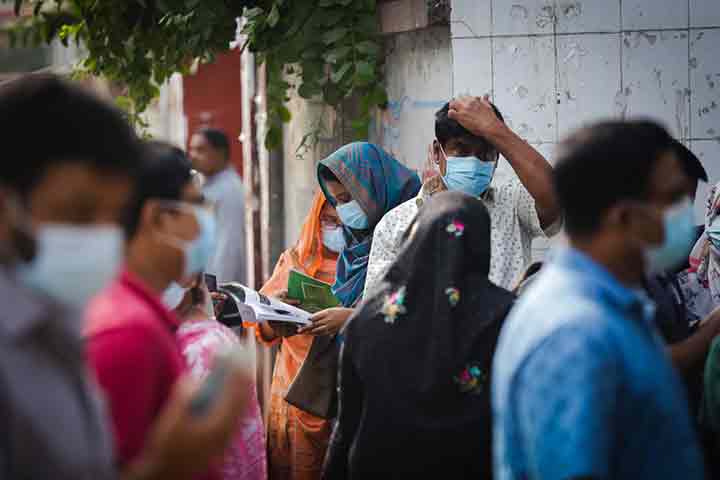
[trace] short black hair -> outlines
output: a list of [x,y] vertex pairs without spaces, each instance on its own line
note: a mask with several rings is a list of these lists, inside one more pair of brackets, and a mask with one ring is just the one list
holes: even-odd
[[30,74],[0,85],[0,129],[6,158],[0,176],[0,182],[22,194],[27,194],[42,177],[49,167],[59,162],[68,161],[85,164],[101,171],[130,175],[140,164],[140,141],[125,117],[118,109],[89,92],[54,75],[42,74]]
[[565,226],[568,235],[585,236],[595,233],[601,224],[605,212],[621,200],[644,200],[649,193],[649,181],[659,159],[663,153],[672,149],[673,139],[663,127],[652,121],[636,120],[632,121],[605,121],[580,129],[561,144],[559,159],[554,171],[554,183],[560,205],[564,212]]
[[[488,141],[471,133],[458,122],[448,116],[450,101],[435,113],[435,135],[437,139],[444,148],[451,140],[461,140],[467,143],[480,145],[484,151],[488,152],[495,149]],[[504,118],[495,105],[491,103],[495,115],[504,123]]]
[[229,159],[230,155],[230,145],[228,137],[224,132],[218,129],[210,128],[203,128],[196,133],[203,135],[209,144],[215,149],[223,152],[225,159]]
[[137,232],[143,207],[149,199],[181,200],[182,192],[193,179],[193,172],[190,160],[181,149],[167,143],[156,141],[144,143],[143,163],[136,176],[131,197],[123,216],[123,222],[126,238],[131,239]]
[[686,174],[695,182],[700,181],[708,182],[708,177],[707,173],[698,157],[684,145],[684,144],[677,140],[673,140],[673,151],[681,162]]

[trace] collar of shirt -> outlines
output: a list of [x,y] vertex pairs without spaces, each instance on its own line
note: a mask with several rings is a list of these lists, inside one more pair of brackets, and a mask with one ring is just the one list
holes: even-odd
[[612,306],[634,318],[639,318],[648,325],[652,325],[652,321],[655,311],[655,305],[641,288],[631,289],[620,283],[608,270],[585,254],[574,248],[568,247],[553,254],[553,262],[568,270],[576,272],[580,281],[580,288],[591,291],[594,296],[605,303]]
[[172,332],[175,332],[181,323],[175,314],[167,309],[159,296],[147,287],[143,281],[137,276],[126,269],[120,275],[119,282],[134,294],[136,298],[146,304],[163,322]]

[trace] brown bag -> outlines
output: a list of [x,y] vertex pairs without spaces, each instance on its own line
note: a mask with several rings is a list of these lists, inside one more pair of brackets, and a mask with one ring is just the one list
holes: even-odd
[[314,339],[308,354],[295,378],[289,388],[284,400],[299,409],[321,418],[328,419],[334,418],[337,413],[337,381],[340,345],[336,336],[321,336]]

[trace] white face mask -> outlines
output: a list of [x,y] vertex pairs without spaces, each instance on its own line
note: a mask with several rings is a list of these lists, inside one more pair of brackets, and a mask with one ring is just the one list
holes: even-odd
[[322,241],[325,247],[331,251],[339,254],[346,245],[346,241],[344,235],[342,227],[339,226],[329,227],[322,226]]
[[162,298],[163,304],[170,310],[175,310],[179,306],[183,299],[188,289],[184,288],[176,282],[171,282],[167,289],[163,292]]
[[38,228],[35,233],[37,252],[35,257],[31,262],[18,266],[18,273],[23,282],[30,287],[41,291],[72,308],[81,309],[114,278],[118,271],[123,258],[123,235],[121,229],[115,226],[78,226],[62,224],[50,224]]

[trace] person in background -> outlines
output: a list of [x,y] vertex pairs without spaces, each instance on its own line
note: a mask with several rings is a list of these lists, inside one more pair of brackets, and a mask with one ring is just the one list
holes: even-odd
[[[161,296],[172,283],[202,272],[207,264],[214,240],[214,219],[193,176],[190,163],[184,153],[178,148],[159,143],[146,144],[147,162],[142,167],[123,219],[123,224],[126,241],[125,266],[114,282],[92,301],[88,309],[85,329],[89,361],[107,399],[113,422],[118,463],[125,466],[137,458],[147,440],[149,428],[167,402],[174,385],[186,369],[175,335],[179,324],[179,319],[162,304]],[[202,478],[219,478],[218,473],[214,467]]]
[[242,180],[230,162],[230,144],[226,135],[221,130],[207,128],[199,131],[191,137],[189,155],[194,168],[203,174],[207,179],[203,192],[206,198],[215,204],[217,223],[217,240],[213,255],[207,268],[207,272],[216,276],[218,283],[235,282],[246,284],[247,272],[245,226],[245,193]]
[[[499,286],[512,288],[530,263],[532,239],[556,234],[560,227],[560,214],[552,187],[552,168],[539,152],[512,131],[504,122],[501,114],[487,98],[461,97],[445,105],[435,116],[435,138],[430,147],[429,162],[440,174],[427,179],[417,198],[409,200],[387,214],[377,225],[367,269],[366,294],[381,283],[382,277],[399,253],[406,231],[423,203],[429,201],[434,192],[445,190],[458,191],[480,198],[489,210],[492,221],[492,252],[490,279]],[[506,182],[497,181],[495,174],[500,154],[507,160],[517,176]]]
[[82,315],[86,302],[112,279],[122,257],[122,234],[117,220],[129,196],[134,172],[141,168],[143,157],[138,139],[120,112],[79,88],[51,75],[29,75],[0,85],[0,127],[7,150],[22,156],[7,162],[0,173],[0,297],[4,306],[0,321],[0,376],[3,380],[0,396],[2,435],[0,442],[0,468],[3,478],[49,479],[140,480],[186,479],[205,469],[218,450],[223,448],[232,431],[229,426],[241,414],[246,400],[244,380],[250,374],[234,373],[216,404],[205,416],[192,415],[188,407],[197,390],[186,378],[179,381],[164,410],[159,411],[137,460],[118,469],[114,459],[111,427],[99,392],[89,374],[81,333]]
[[[294,330],[280,324],[269,325],[263,322],[256,331],[259,341],[268,344],[279,344],[280,348],[276,360],[272,383],[268,426],[269,476],[274,480],[314,480],[319,478],[331,431],[330,420],[318,416],[289,404],[284,398],[310,350],[314,337],[307,335],[296,335]],[[259,292],[265,295],[280,298],[287,302],[288,277],[291,270],[296,270],[329,284],[334,284],[338,254],[344,249],[345,241],[340,221],[335,210],[320,191],[315,194],[310,211],[301,230],[297,244],[282,254],[276,265],[272,276]]]
[[491,252],[489,212],[480,200],[458,192],[441,193],[419,212],[411,237],[384,279],[381,288],[366,299],[344,332],[340,372],[340,409],[333,435],[323,478],[331,480],[377,478],[492,478],[490,385],[489,376],[494,350],[501,326],[514,300],[514,295],[488,281]]
[[703,479],[703,461],[680,380],[654,327],[654,307],[641,288],[647,271],[663,272],[681,260],[694,239],[695,231],[692,202],[692,182],[674,151],[671,136],[660,125],[645,121],[609,121],[587,126],[562,143],[562,152],[555,168],[555,187],[562,210],[570,246],[554,253],[534,285],[517,303],[503,327],[493,366],[492,389],[493,394],[495,475],[499,479],[639,479]]
[[376,145],[364,142],[356,142],[344,146],[318,164],[318,181],[327,201],[335,207],[343,227],[345,247],[340,254],[333,291],[343,306],[319,312],[312,317],[313,324],[299,332],[315,335],[334,335],[340,330],[362,298],[365,287],[369,256],[373,240],[373,233],[378,223],[386,213],[417,195],[421,185],[417,175]]
[[[229,328],[219,323],[216,319],[213,301],[201,275],[197,275],[187,284],[173,284],[165,292],[163,299],[166,306],[175,312],[181,322],[177,332],[177,340],[189,371],[192,376],[201,380],[209,375],[213,366],[213,360],[219,353],[243,347],[235,333]],[[232,443],[228,448],[220,468],[221,480],[263,480],[268,479],[265,437],[265,431],[254,384],[249,384],[250,403],[240,421]]]
[[[695,314],[691,314],[688,307],[695,303],[695,298],[690,292],[684,292],[681,285],[686,283],[690,248],[679,263],[664,272],[653,272],[646,276],[644,288],[656,305],[655,322],[660,334],[667,344],[670,357],[686,383],[689,403],[693,417],[697,418],[702,394],[702,373],[706,357],[712,341],[720,332],[720,312],[714,315],[710,309],[700,318]],[[694,203],[699,182],[708,180],[707,174],[698,158],[680,142],[673,140],[673,149],[691,183],[692,199]],[[699,227],[701,236],[703,229]]]

